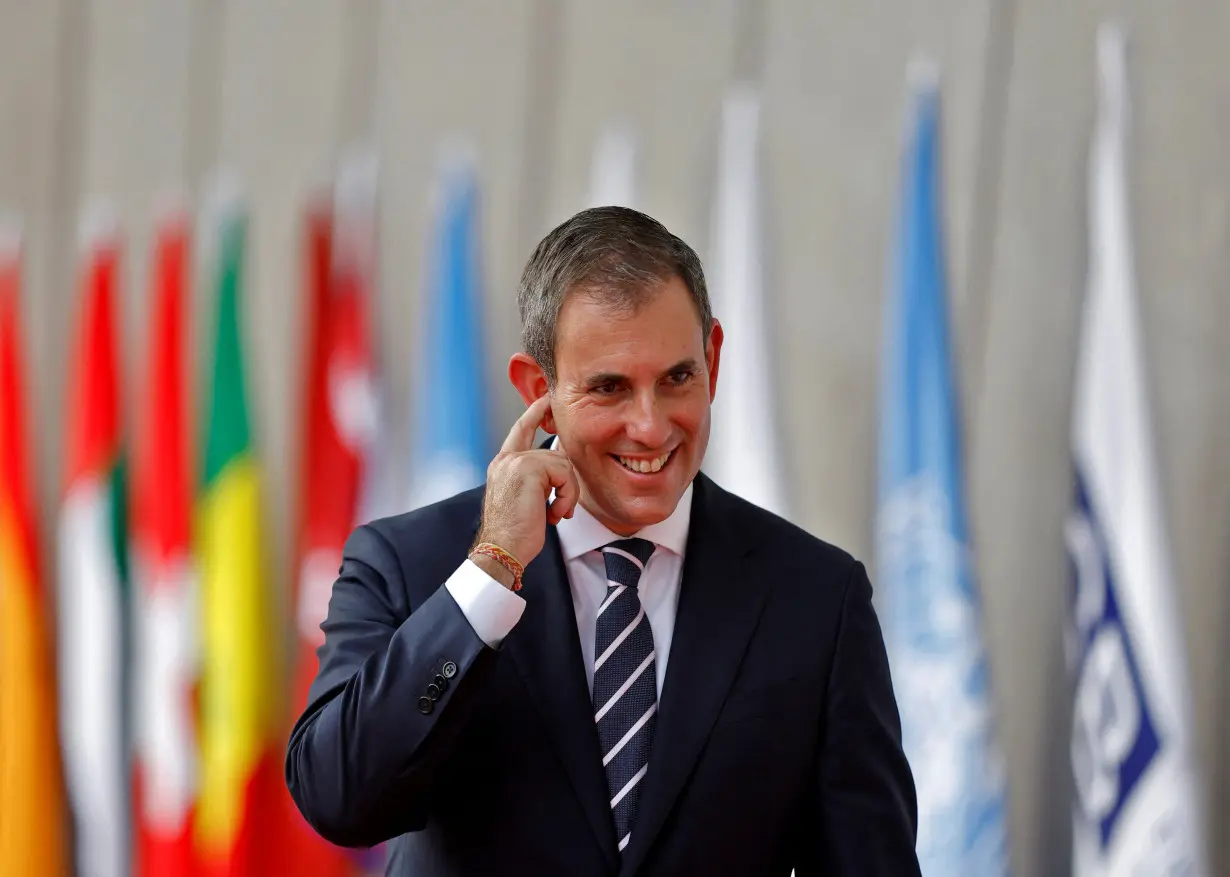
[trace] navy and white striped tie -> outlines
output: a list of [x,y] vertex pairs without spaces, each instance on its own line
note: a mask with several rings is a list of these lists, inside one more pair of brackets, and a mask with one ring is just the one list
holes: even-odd
[[646,539],[631,538],[615,541],[602,548],[608,581],[607,594],[597,614],[593,692],[595,717],[620,851],[626,848],[635,822],[643,779],[646,775],[655,726],[657,709],[655,651],[652,631],[636,588],[644,568],[656,546]]

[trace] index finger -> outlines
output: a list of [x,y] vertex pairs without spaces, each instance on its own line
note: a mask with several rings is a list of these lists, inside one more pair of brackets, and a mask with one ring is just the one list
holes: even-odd
[[517,420],[511,429],[501,448],[501,453],[510,453],[531,450],[537,429],[544,419],[549,409],[550,401],[549,393],[544,395],[535,400]]

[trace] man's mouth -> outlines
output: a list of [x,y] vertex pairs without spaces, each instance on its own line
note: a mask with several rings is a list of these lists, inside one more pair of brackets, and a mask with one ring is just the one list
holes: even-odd
[[662,470],[672,457],[675,451],[673,450],[663,455],[655,458],[635,458],[616,455],[611,455],[627,470],[641,474],[653,474]]

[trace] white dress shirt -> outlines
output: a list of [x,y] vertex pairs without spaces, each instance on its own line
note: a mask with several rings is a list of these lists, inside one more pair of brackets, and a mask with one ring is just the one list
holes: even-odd
[[[654,542],[657,547],[639,580],[638,591],[653,634],[658,693],[661,697],[677,609],[685,546],[689,529],[693,487],[689,484],[670,518],[639,530],[634,536]],[[592,693],[597,609],[606,597],[607,583],[604,560],[599,548],[620,538],[578,504],[572,518],[559,521],[557,532],[571,590],[586,677]],[[481,640],[495,649],[520,620],[525,607],[525,599],[501,585],[468,559],[446,581],[446,587]]]

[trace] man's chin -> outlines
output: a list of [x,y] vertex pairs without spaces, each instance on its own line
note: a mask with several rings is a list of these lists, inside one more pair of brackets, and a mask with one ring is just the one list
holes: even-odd
[[678,497],[645,497],[623,498],[608,509],[603,522],[613,532],[622,535],[629,535],[654,524],[660,523],[670,517],[673,513],[678,502]]

